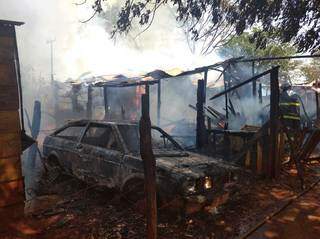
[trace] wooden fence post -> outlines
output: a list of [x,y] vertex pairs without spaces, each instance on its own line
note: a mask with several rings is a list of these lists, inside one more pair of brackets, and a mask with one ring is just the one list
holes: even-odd
[[279,89],[279,81],[278,77],[279,71],[279,67],[274,67],[276,68],[273,68],[270,74],[270,83],[271,87],[270,88],[271,92],[270,97],[270,149],[268,171],[269,177],[274,178],[278,177],[280,173],[279,154],[279,142],[278,138],[279,132],[279,94],[280,96]]
[[140,154],[144,164],[144,178],[146,199],[147,229],[147,239],[157,239],[157,214],[156,191],[156,163],[154,155],[152,150],[151,133],[151,124],[149,112],[149,95],[143,93],[141,103],[142,101],[142,114],[139,127],[140,131]]

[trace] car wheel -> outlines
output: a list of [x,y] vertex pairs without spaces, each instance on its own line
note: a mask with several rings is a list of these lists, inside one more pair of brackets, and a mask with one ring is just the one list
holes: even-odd
[[130,203],[134,204],[140,201],[145,199],[144,188],[144,181],[142,180],[138,180],[131,180],[124,185],[122,192],[122,197],[127,201]]
[[46,161],[45,166],[47,170],[47,172],[46,173],[49,180],[49,181],[53,182],[54,181],[58,178],[63,174],[63,169],[59,163],[59,161],[57,157],[52,155],[51,157],[50,155]]
[[[125,202],[129,203],[134,206],[135,209],[141,213],[145,213],[146,209],[146,200],[144,188],[144,180],[138,179],[128,181],[123,188],[122,193],[122,197],[125,201]],[[162,204],[162,198],[158,190],[157,195],[157,207],[160,208]]]

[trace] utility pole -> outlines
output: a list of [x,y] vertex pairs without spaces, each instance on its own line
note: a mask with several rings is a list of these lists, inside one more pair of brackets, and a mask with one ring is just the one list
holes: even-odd
[[53,65],[53,44],[55,41],[53,38],[52,40],[48,40],[47,43],[48,44],[50,44],[51,58],[51,80],[53,83],[54,78]]
[[[58,94],[55,82],[54,83],[54,78],[53,61],[53,44],[56,40],[54,39],[52,39],[47,41],[47,44],[50,44],[50,48],[51,68],[51,85],[53,92],[54,111],[54,115],[58,115],[59,110],[58,103]],[[56,117],[56,125],[60,124],[59,123],[58,119]]]

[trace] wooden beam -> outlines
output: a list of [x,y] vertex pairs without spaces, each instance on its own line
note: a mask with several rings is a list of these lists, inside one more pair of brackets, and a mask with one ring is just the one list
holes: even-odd
[[[320,109],[319,106],[320,108],[319,101],[319,94],[316,90],[315,92],[316,104],[316,113],[317,119],[320,119]],[[316,86],[318,86],[318,79],[316,82]]]
[[206,100],[206,94],[207,82],[208,78],[207,80],[208,76],[208,71],[207,69],[204,73],[204,92],[203,97],[204,95],[204,100],[203,100],[205,104]]
[[[256,80],[253,80],[252,85],[252,93],[253,97],[256,97],[257,93],[257,84]],[[253,60],[252,65],[252,78],[255,74],[255,63]]]
[[308,55],[292,56],[288,56],[270,57],[264,57],[256,58],[242,59],[236,60],[236,63],[241,62],[249,62],[256,61],[254,62],[261,61],[266,61],[283,60],[295,59],[312,58],[316,58],[320,57],[320,54],[317,54],[313,55]]
[[262,94],[262,84],[260,81],[259,86],[258,94],[259,96],[259,103],[262,104],[263,103]]
[[205,126],[204,107],[204,80],[198,80],[197,99],[197,107],[196,105],[197,110],[197,114],[196,133],[196,145],[198,149],[204,148],[203,147],[205,143]]
[[212,100],[228,93],[243,86],[244,85],[249,83],[261,77],[270,73],[271,73],[272,70],[276,68],[279,68],[279,66],[277,66],[273,68],[259,74],[258,74],[251,78],[235,86],[231,87],[230,87],[226,90],[217,94],[210,98],[210,100]]
[[146,205],[147,225],[147,239],[157,239],[157,213],[156,182],[156,163],[152,148],[151,135],[151,125],[149,109],[149,97],[147,94],[143,94],[141,99],[142,103],[142,115],[140,121],[139,127],[140,131],[140,154],[144,164],[144,177],[146,201]]
[[87,91],[88,96],[86,97],[88,97],[87,100],[87,119],[92,119],[92,106],[93,108],[92,99],[92,94],[93,90],[91,85],[89,85]]
[[109,116],[109,112],[108,97],[107,91],[108,87],[106,86],[103,87],[104,101],[105,111],[105,115],[104,119],[107,119]]
[[[226,93],[225,96],[225,110],[226,114],[224,115],[226,115],[225,130],[229,129],[228,128],[229,111],[228,108],[228,93]],[[229,86],[227,82],[228,82],[227,77],[228,79],[227,75],[227,72],[225,71],[223,75],[224,81],[224,90],[227,91],[230,86]]]
[[157,91],[158,89],[157,96],[157,124],[160,128],[161,111],[161,78],[158,82],[158,87]]
[[275,178],[279,177],[280,173],[280,165],[278,161],[279,159],[279,144],[278,140],[279,130],[279,94],[280,96],[279,87],[279,67],[276,67],[271,70],[270,75],[270,86],[271,91],[270,100],[270,145],[269,164],[269,168],[268,173],[270,178]]

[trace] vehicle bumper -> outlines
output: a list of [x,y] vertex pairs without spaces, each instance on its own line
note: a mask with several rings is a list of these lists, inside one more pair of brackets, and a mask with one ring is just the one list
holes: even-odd
[[235,193],[235,188],[227,188],[229,189],[222,190],[218,192],[214,190],[203,193],[184,197],[185,203],[185,210],[187,214],[190,214],[195,213],[200,211],[204,211],[214,214],[217,210],[217,208],[227,202],[230,196],[234,191]]

